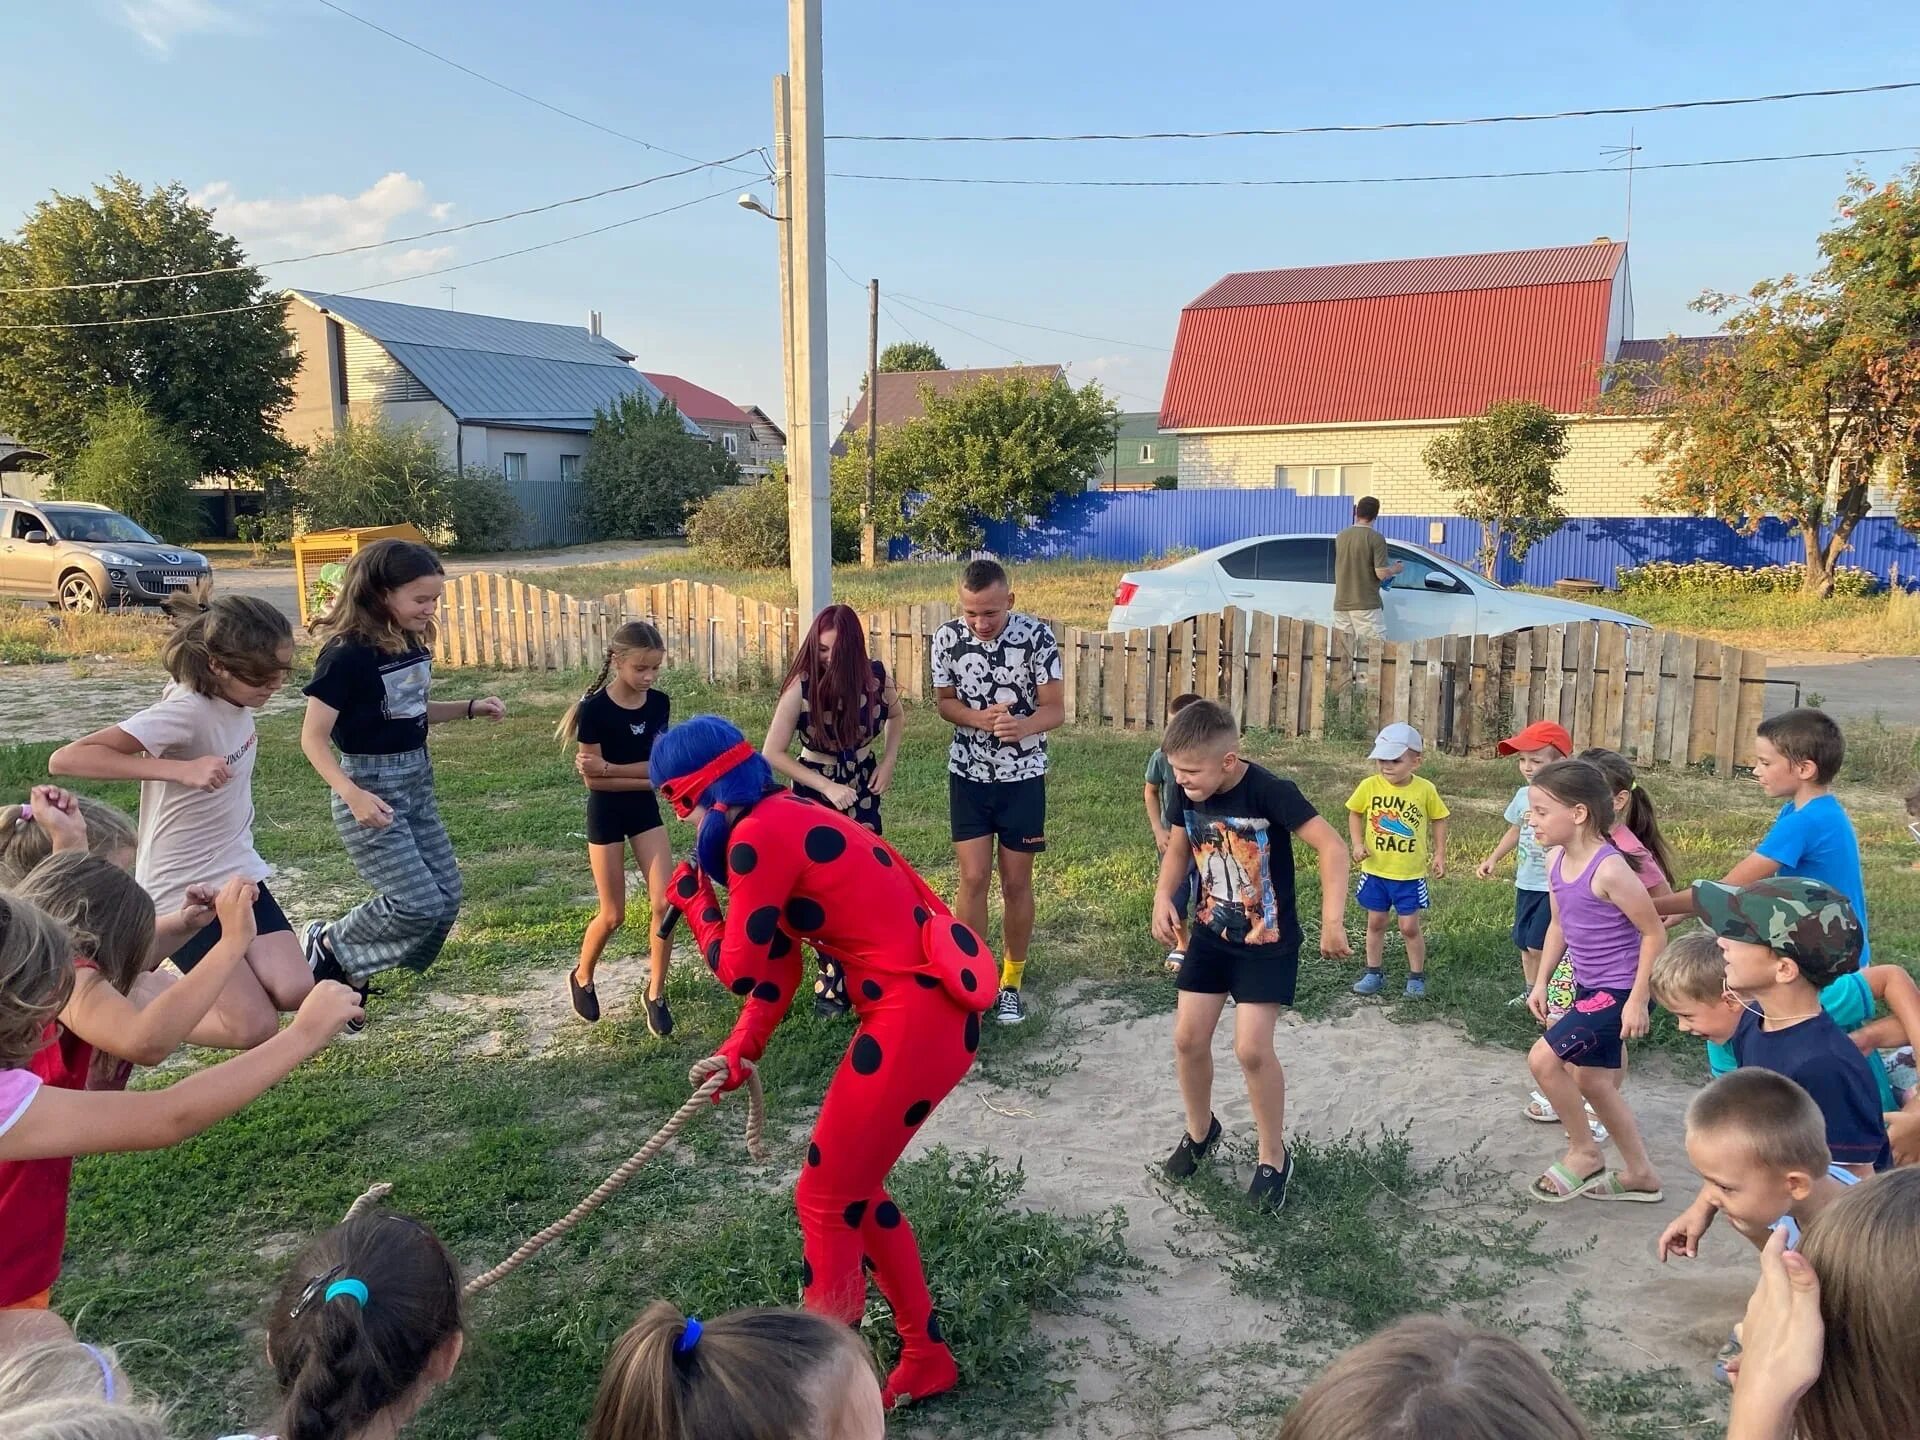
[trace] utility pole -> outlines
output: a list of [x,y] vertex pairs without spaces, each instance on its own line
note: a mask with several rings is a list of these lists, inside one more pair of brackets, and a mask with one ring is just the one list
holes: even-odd
[[866,441],[865,490],[861,513],[862,528],[861,555],[863,568],[874,569],[877,564],[877,538],[874,514],[877,458],[878,352],[879,281],[874,277],[869,284],[868,384],[867,389],[868,420]]
[[831,533],[828,438],[826,429],[828,336],[826,300],[825,175],[822,60],[822,0],[789,0],[790,115],[789,152],[791,179],[787,209],[793,322],[791,341],[795,413],[790,423],[789,468],[796,512],[790,538],[801,619],[808,624],[831,600]]
[[795,330],[793,305],[792,260],[793,209],[791,175],[791,115],[788,75],[780,74],[773,78],[773,134],[774,198],[773,215],[777,223],[778,266],[783,374],[783,416],[787,431],[785,452],[788,495],[789,573],[797,597],[804,592],[804,558],[798,539],[804,526],[801,498],[805,493],[797,482],[796,453],[803,441],[794,377]]

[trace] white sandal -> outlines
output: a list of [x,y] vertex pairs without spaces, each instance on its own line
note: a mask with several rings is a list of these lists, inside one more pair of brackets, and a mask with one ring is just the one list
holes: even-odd
[[[1531,1094],[1528,1105],[1523,1109],[1523,1115],[1530,1121],[1543,1124],[1560,1124],[1559,1118],[1552,1104],[1542,1092],[1535,1090]],[[1595,1143],[1605,1143],[1609,1137],[1607,1129],[1597,1118],[1591,1106],[1587,1105],[1586,1110],[1590,1132]]]

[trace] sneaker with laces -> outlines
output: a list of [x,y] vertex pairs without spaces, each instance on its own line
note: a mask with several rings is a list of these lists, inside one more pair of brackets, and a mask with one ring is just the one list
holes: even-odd
[[1426,984],[1424,975],[1409,975],[1406,982],[1404,994],[1409,998],[1423,998],[1426,993]]
[[670,1036],[674,1027],[674,1021],[665,996],[663,992],[660,996],[647,998],[645,1002],[647,1028],[652,1035],[661,1038]]
[[1290,1148],[1279,1168],[1263,1163],[1256,1167],[1248,1193],[1249,1202],[1254,1208],[1272,1213],[1284,1209],[1292,1168],[1292,1159]]
[[999,1024],[1009,1026],[1021,1024],[1028,1016],[1028,1012],[1019,989],[1012,987],[1002,987],[998,993],[996,1017]]
[[1217,1116],[1210,1116],[1210,1125],[1205,1139],[1197,1141],[1184,1132],[1175,1150],[1164,1163],[1164,1171],[1171,1180],[1182,1181],[1192,1177],[1212,1147],[1220,1138],[1222,1131]]
[[348,1022],[345,1033],[360,1034],[367,1024],[364,1012],[372,992],[368,983],[355,981],[340,965],[325,937],[326,921],[312,921],[308,925],[302,935],[302,950],[316,983],[329,980],[344,984],[356,993],[363,1012],[362,1018]]
[[1370,996],[1379,994],[1384,989],[1384,976],[1382,970],[1369,967],[1362,976],[1351,988],[1355,995]]

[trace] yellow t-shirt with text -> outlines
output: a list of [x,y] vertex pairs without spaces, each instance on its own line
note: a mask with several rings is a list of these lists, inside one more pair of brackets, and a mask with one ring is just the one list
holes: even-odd
[[1416,773],[1405,785],[1395,786],[1377,773],[1357,785],[1345,808],[1363,818],[1363,837],[1367,856],[1362,865],[1362,872],[1393,880],[1419,880],[1427,876],[1431,852],[1431,822],[1448,817],[1449,811],[1433,783]]

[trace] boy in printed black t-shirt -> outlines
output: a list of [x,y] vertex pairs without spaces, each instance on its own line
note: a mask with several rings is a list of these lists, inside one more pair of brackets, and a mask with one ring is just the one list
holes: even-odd
[[1190,1177],[1221,1135],[1221,1126],[1211,1111],[1212,1039],[1229,993],[1236,1001],[1235,1048],[1244,1072],[1258,1133],[1258,1161],[1248,1196],[1256,1207],[1283,1207],[1292,1159],[1284,1143],[1285,1076],[1272,1044],[1280,1008],[1293,1002],[1302,934],[1296,913],[1292,840],[1297,838],[1317,851],[1322,900],[1319,951],[1330,958],[1351,955],[1343,920],[1350,861],[1346,845],[1293,783],[1239,757],[1237,725],[1223,706],[1205,701],[1188,706],[1168,725],[1162,746],[1176,782],[1167,791],[1168,844],[1163,856],[1154,909],[1155,937],[1171,943],[1177,912],[1176,898],[1191,865],[1200,876],[1186,952],[1176,980],[1175,1056],[1186,1117],[1185,1133],[1164,1167],[1174,1180]]

